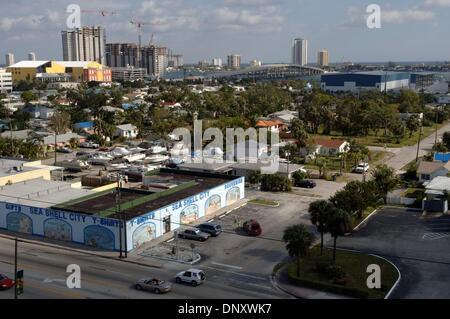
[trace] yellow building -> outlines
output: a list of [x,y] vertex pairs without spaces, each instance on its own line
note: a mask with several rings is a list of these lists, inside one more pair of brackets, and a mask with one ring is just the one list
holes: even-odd
[[111,82],[111,69],[96,62],[88,61],[22,61],[8,67],[7,69],[12,75],[13,84],[22,80],[32,82],[38,75],[42,74],[47,75],[45,78],[52,82],[52,78],[50,75],[54,74],[55,81],[59,81],[59,77],[55,76],[64,74],[69,76],[73,82],[93,81],[104,82]]

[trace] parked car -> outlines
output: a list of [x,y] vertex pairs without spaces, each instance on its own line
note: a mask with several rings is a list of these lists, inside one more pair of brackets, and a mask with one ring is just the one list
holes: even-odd
[[161,293],[166,293],[170,291],[171,289],[171,285],[168,281],[160,280],[155,278],[151,278],[153,279],[142,279],[137,282],[135,286],[137,290],[148,290],[158,294]]
[[80,157],[87,156],[91,155],[91,153],[85,151],[81,151],[76,153],[76,157]]
[[255,220],[252,219],[247,221],[243,224],[243,228],[249,235],[253,235],[257,236],[261,234],[262,233],[262,229],[259,223]]
[[207,233],[201,231],[197,228],[195,228],[191,227],[193,228],[188,228],[181,231],[178,236],[185,239],[191,239],[195,240],[204,241],[208,239],[211,235]]
[[92,142],[82,142],[80,146],[84,148],[99,148],[99,144]]
[[206,222],[195,227],[201,231],[210,234],[210,235],[215,237],[221,234],[222,230],[222,226],[214,223]]
[[5,275],[0,274],[0,290],[6,290],[14,286],[15,284],[14,280],[10,279]]
[[317,186],[316,182],[315,182],[311,180],[301,180],[303,181],[296,182],[295,185],[296,187],[309,188],[313,188]]
[[72,153],[73,151],[73,150],[67,147],[60,147],[62,148],[57,148],[57,152],[66,153]]
[[367,163],[361,163],[352,169],[356,173],[363,173],[368,171],[369,169],[369,164]]
[[189,269],[186,271],[184,271],[177,274],[175,280],[176,278],[176,283],[186,282],[191,284],[194,287],[204,282],[206,278],[205,274],[202,270],[196,269]]

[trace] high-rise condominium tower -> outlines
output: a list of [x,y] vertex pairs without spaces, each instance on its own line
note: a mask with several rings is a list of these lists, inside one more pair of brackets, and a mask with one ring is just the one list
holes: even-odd
[[7,54],[6,55],[6,65],[9,66],[14,64],[14,55],[13,53],[9,53]]
[[294,39],[292,42],[292,62],[293,64],[302,65],[302,66],[307,65],[308,61],[307,56],[307,40],[299,38],[298,39]]
[[101,64],[106,64],[104,42],[104,31],[100,26],[94,27],[83,27],[68,31],[62,31],[62,37],[63,59],[65,61],[95,61]]
[[328,51],[324,50],[320,51],[319,50],[318,57],[318,66],[320,67],[324,67],[329,65],[329,56]]
[[231,67],[236,68],[240,67],[241,61],[241,56],[236,54],[233,54],[228,56],[228,66]]

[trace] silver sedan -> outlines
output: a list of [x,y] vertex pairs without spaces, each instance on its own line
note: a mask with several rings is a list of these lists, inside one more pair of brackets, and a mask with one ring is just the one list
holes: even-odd
[[163,280],[153,278],[151,279],[142,279],[137,282],[135,286],[137,290],[147,290],[152,291],[157,294],[169,292],[171,289],[171,285],[170,283]]

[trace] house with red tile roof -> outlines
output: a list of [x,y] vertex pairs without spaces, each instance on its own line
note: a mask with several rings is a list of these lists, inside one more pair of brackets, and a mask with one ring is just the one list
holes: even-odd
[[286,125],[280,121],[276,120],[275,121],[263,120],[258,120],[257,125],[256,123],[256,128],[266,128],[271,132],[278,132],[284,130],[286,130]]

